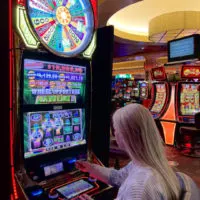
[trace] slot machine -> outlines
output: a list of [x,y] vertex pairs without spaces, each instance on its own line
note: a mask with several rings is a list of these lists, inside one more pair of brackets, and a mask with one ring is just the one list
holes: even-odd
[[200,157],[200,151],[198,150],[200,147],[200,134],[197,132],[191,131],[196,129],[192,127],[195,127],[195,122],[194,115],[199,112],[200,112],[200,84],[199,80],[200,76],[200,67],[196,65],[184,65],[183,67],[182,65],[181,75],[182,81],[177,83],[176,100],[176,106],[177,128],[176,139],[177,147],[178,147],[182,149],[184,154],[189,155]]
[[166,127],[165,121],[163,121],[163,117],[165,117],[166,110],[168,109],[169,105],[170,97],[170,93],[172,92],[170,84],[166,81],[166,75],[164,67],[155,67],[157,68],[152,68],[151,74],[152,76],[152,80],[155,81],[152,85],[151,94],[151,102],[149,108],[149,109],[152,114],[153,118],[154,118],[159,131],[164,141],[166,142],[166,131],[165,133]]
[[166,109],[170,92],[170,88],[169,84],[166,80],[166,76],[165,72],[164,67],[155,67],[157,68],[152,68],[152,73],[151,71],[152,76],[152,80],[155,82],[152,85],[151,95],[151,99],[152,99],[150,104],[149,109],[153,116],[153,117],[155,120],[160,119]]
[[15,39],[14,49],[20,49],[21,51],[15,52],[16,75],[17,79],[15,85],[19,91],[16,95],[16,106],[17,112],[15,116],[16,121],[16,134],[13,136],[11,145],[14,145],[15,162],[12,156],[14,164],[12,171],[12,186],[13,192],[12,199],[39,199],[71,199],[81,194],[86,193],[102,200],[103,191],[110,191],[111,186],[91,178],[86,174],[75,169],[75,162],[78,160],[88,160],[103,165],[101,161],[93,154],[91,147],[91,100],[92,96],[91,91],[91,65],[95,49],[98,36],[97,25],[97,1],[93,0],[87,0],[49,1],[27,0],[26,2],[22,1],[17,1],[16,12],[16,29],[18,34]]

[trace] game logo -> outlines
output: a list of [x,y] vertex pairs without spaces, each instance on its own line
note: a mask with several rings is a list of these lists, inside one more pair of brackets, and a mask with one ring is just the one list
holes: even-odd
[[24,65],[23,100],[23,104],[56,104],[77,103],[84,103],[85,99],[86,81],[86,67],[57,63],[28,59],[24,59]]
[[151,112],[158,113],[160,113],[165,103],[166,99],[166,85],[164,84],[156,84],[156,93],[155,102],[151,110]]
[[196,78],[200,78],[200,66],[193,66],[187,65],[189,66],[184,66],[182,67],[181,76],[183,78],[189,78],[187,79]]
[[152,76],[152,79],[155,80],[166,80],[166,76],[165,69],[164,67],[155,67],[157,68],[152,68],[151,72]]
[[183,84],[181,85],[180,98],[180,114],[183,115],[193,115],[198,112],[200,111],[200,97],[199,90],[200,84]]
[[24,113],[24,157],[27,158],[59,150],[73,147],[79,145],[86,144],[85,133],[85,109],[68,109],[70,110],[48,111],[30,112]]

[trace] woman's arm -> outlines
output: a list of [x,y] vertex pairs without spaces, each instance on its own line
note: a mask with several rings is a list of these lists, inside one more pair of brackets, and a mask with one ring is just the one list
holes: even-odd
[[79,170],[84,172],[88,172],[90,176],[99,180],[103,182],[108,184],[109,179],[109,175],[112,169],[110,168],[103,167],[99,165],[90,163],[86,161],[77,161],[75,165],[78,170],[79,168]]
[[123,168],[119,170],[116,170],[112,168],[109,168],[103,167],[99,165],[90,163],[86,161],[77,161],[76,164],[76,168],[84,172],[88,172],[90,175],[90,176],[110,185],[120,187],[120,186],[125,179],[127,178],[129,171],[131,168],[132,164],[130,163]]
[[109,176],[108,183],[113,186],[120,187],[121,185],[128,176],[128,175],[130,171],[133,167],[133,165],[131,161],[129,164],[128,164],[124,167],[119,170],[111,169]]

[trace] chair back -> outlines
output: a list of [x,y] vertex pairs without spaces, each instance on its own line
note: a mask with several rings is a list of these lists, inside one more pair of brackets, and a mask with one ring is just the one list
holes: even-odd
[[195,114],[195,127],[198,129],[200,129],[200,112],[199,112]]

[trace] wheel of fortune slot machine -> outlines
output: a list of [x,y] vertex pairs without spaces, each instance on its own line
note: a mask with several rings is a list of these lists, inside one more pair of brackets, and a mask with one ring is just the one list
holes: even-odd
[[92,55],[95,50],[96,42],[97,16],[97,0],[19,0],[13,8],[16,14],[15,29],[13,29],[14,38],[13,43],[14,55],[15,77],[13,85],[17,89],[15,103],[15,110],[14,114],[15,129],[12,140],[11,145],[13,144],[13,153],[11,159],[14,164],[12,170],[12,188],[13,190],[12,199],[71,199],[81,194],[86,193],[97,198],[104,190],[108,191],[112,187],[99,181],[92,179],[86,174],[75,169],[75,161],[82,160],[92,159],[101,164],[101,162],[90,152],[89,137],[90,128],[91,70],[91,63]]

